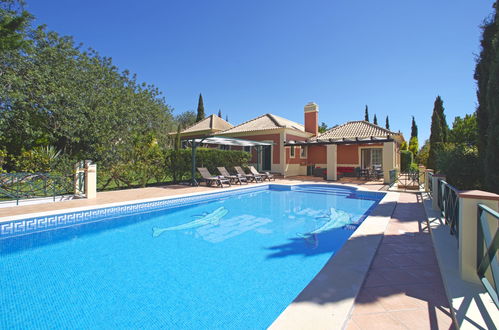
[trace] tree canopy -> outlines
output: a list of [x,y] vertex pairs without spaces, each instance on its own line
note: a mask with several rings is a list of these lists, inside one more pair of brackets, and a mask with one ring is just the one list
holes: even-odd
[[445,122],[445,117],[442,121],[442,115],[445,116],[444,114],[443,102],[440,96],[437,96],[434,105],[431,124],[431,129],[429,147],[428,167],[432,169],[437,170],[437,160],[439,153],[443,150],[444,134],[444,129],[442,126],[442,122]]
[[369,122],[369,118],[368,107],[366,104],[365,109],[365,116],[364,120]]
[[418,135],[418,128],[416,124],[414,116],[412,116],[411,133],[411,138],[416,137],[417,139]]
[[484,180],[484,187],[493,192],[499,193],[499,149],[499,23],[497,10],[499,6],[499,0],[494,3],[494,13],[491,20],[487,21],[482,28],[483,31],[481,43],[482,48],[477,63],[474,76],[477,81],[477,90],[478,106],[476,111],[478,132],[477,142],[479,159]]
[[204,107],[203,98],[201,94],[199,95],[197,111],[197,116],[196,121],[198,122],[204,119],[205,117]]
[[389,120],[388,116],[386,116],[385,124],[385,128],[389,130],[390,129]]
[[[90,159],[103,164],[110,164],[124,145],[131,143],[157,143],[168,145],[168,134],[175,126],[171,111],[160,91],[153,85],[138,81],[137,76],[114,65],[112,59],[101,55],[93,49],[84,49],[81,44],[76,44],[71,37],[61,35],[42,26],[33,26],[30,15],[23,10],[19,2],[0,0],[0,37],[2,45],[0,52],[0,123],[0,150],[5,150],[8,156],[7,167],[15,170],[14,159],[27,151],[52,146],[61,153],[61,157],[70,160]],[[10,28],[5,32],[5,26],[10,27],[15,17],[19,18],[15,28]],[[18,8],[16,12],[8,8]]]
[[24,1],[6,0],[0,0],[0,53],[5,51],[16,50],[21,48],[27,45],[27,41],[25,37],[26,28],[32,20],[32,15],[23,9]]

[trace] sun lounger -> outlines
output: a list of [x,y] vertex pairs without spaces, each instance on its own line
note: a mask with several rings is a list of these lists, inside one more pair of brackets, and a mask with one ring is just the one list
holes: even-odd
[[263,182],[263,179],[261,175],[248,174],[244,172],[244,170],[239,166],[235,166],[234,168],[239,175],[245,176],[251,183],[251,181],[258,182],[258,181]]
[[272,178],[275,182],[275,177],[269,172],[259,173],[254,166],[250,166],[249,168],[252,174],[255,175],[259,175],[261,176],[263,180],[268,179],[269,183],[270,182]]
[[212,176],[208,170],[207,168],[197,168],[203,179],[206,183],[207,186],[212,186],[214,182],[218,187],[219,187],[223,188],[223,184],[225,183],[229,185],[230,187],[231,183],[229,179],[222,176]]
[[248,181],[246,177],[239,174],[235,175],[231,175],[227,170],[225,167],[217,167],[217,168],[221,175],[225,177],[230,179],[231,183],[235,183],[234,184],[238,183],[242,185],[243,181],[244,182],[248,185]]

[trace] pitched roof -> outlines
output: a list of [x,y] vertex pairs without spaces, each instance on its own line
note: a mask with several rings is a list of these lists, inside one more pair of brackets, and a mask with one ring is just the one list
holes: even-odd
[[317,136],[316,140],[331,139],[354,138],[386,137],[388,135],[400,135],[400,133],[393,132],[387,129],[383,128],[379,126],[366,121],[352,121],[335,127]]
[[195,133],[197,132],[210,130],[213,131],[222,131],[234,127],[232,125],[216,115],[213,114],[209,116],[189,127],[181,131],[181,134]]
[[304,126],[295,122],[289,120],[272,114],[266,114],[250,120],[219,133],[217,134],[226,134],[246,132],[263,130],[267,130],[283,128],[288,128],[295,129],[300,131],[304,131]]

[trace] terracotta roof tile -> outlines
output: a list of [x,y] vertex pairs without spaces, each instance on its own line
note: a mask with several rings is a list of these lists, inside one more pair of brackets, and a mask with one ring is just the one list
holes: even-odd
[[181,131],[181,134],[192,133],[209,130],[222,131],[230,128],[234,126],[232,125],[221,118],[215,115],[210,115],[202,120],[187,128]]
[[317,136],[317,140],[328,139],[355,138],[383,137],[385,137],[388,135],[400,135],[400,133],[393,132],[387,129],[383,128],[379,126],[366,121],[352,121],[335,127]]
[[288,128],[295,129],[300,131],[304,131],[304,126],[295,122],[289,120],[272,114],[266,114],[250,120],[241,124],[228,129],[217,134],[227,134],[245,132],[264,130],[276,129],[283,128]]

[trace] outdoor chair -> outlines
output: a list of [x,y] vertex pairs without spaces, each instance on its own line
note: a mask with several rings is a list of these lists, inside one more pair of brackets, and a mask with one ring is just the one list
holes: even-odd
[[229,185],[230,187],[231,183],[230,180],[222,176],[212,176],[208,170],[207,168],[197,168],[203,179],[206,183],[207,186],[212,186],[214,182],[218,187],[223,188],[223,184],[225,183]]
[[373,175],[374,179],[379,180],[382,176],[383,178],[383,170],[381,165],[374,165],[373,168]]
[[275,182],[275,176],[268,172],[261,173],[260,174],[254,166],[253,166],[249,166],[250,172],[254,175],[258,175],[262,177],[263,181],[266,179],[270,182],[272,178]]
[[248,185],[248,181],[246,177],[239,174],[235,175],[231,175],[227,170],[225,167],[217,167],[217,168],[221,175],[227,178],[229,178],[230,182],[235,184],[238,183],[242,185],[243,181],[244,182]]
[[255,182],[259,182],[257,181],[263,182],[262,176],[260,175],[249,174],[245,173],[243,169],[239,166],[235,166],[234,168],[238,174],[239,174],[246,177],[250,182],[254,181]]

